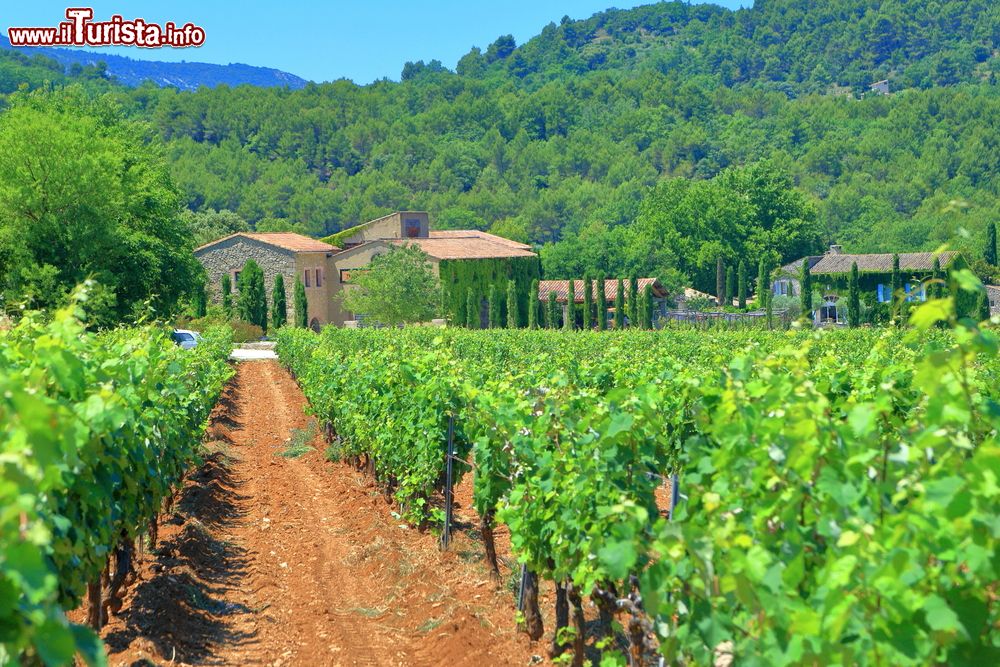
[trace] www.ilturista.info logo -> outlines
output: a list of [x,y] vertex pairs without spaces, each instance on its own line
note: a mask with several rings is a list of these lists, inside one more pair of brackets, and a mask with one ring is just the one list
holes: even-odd
[[205,40],[205,30],[189,22],[179,27],[172,21],[162,25],[147,22],[141,18],[126,20],[120,15],[113,15],[109,21],[93,22],[93,8],[67,8],[65,14],[67,21],[62,21],[55,27],[8,27],[8,38],[13,46],[134,46],[148,48],[173,47],[181,48],[201,46]]

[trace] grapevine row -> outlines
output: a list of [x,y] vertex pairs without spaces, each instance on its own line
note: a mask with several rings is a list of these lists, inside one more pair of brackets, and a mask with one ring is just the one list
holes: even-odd
[[[601,611],[605,660],[641,664],[657,651],[671,663],[710,664],[723,653],[766,664],[873,664],[982,663],[998,656],[997,551],[1000,410],[996,402],[996,335],[966,322],[953,333],[936,327],[954,311],[946,298],[915,314],[916,329],[814,332],[623,332],[612,334],[544,332],[367,331],[283,332],[278,352],[299,379],[315,413],[332,426],[338,453],[367,465],[415,523],[436,519],[428,501],[440,486],[448,417],[455,418],[459,454],[475,467],[474,498],[492,567],[497,568],[490,538],[494,520],[508,525],[515,554],[529,569],[524,625],[534,639],[542,635],[536,577],[556,584],[555,653],[571,651],[575,664],[583,660],[583,600],[589,597]],[[670,523],[655,498],[660,475],[678,471],[687,497]]]
[[[131,568],[136,537],[145,533],[155,542],[157,515],[195,460],[208,415],[231,371],[226,361],[232,338],[221,330],[208,332],[198,348],[185,352],[172,343],[168,332],[152,327],[126,329],[95,335],[86,331],[75,306],[56,312],[49,323],[31,314],[9,332],[0,333],[0,539],[0,664],[70,665],[78,653],[90,664],[105,664],[104,650],[94,630],[103,624],[108,610],[120,604],[120,589]],[[63,610],[79,607],[88,592],[90,628],[69,623]]]

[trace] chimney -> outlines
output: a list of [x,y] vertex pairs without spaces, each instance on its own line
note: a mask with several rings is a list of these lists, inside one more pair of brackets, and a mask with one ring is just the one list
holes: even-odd
[[831,245],[827,254],[832,255],[838,255],[842,254],[842,245]]

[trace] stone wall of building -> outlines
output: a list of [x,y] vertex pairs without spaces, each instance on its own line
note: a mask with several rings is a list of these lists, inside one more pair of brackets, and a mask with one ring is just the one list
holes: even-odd
[[[308,307],[308,315],[307,322],[309,326],[324,325],[335,321],[331,296],[335,290],[335,272],[331,270],[333,263],[326,253],[318,252],[303,252],[297,254],[295,260],[295,268],[299,280],[304,283]],[[316,273],[317,269],[321,272],[320,286],[316,285]],[[305,271],[310,271],[310,279],[307,284],[305,277]],[[286,289],[291,289],[293,285],[286,280]]]
[[294,304],[294,282],[297,272],[295,253],[243,237],[234,237],[194,253],[205,268],[207,275],[207,291],[209,303],[220,304],[222,299],[221,282],[223,275],[229,275],[233,285],[234,304],[238,290],[236,275],[241,270],[248,259],[253,259],[262,268],[265,280],[265,290],[270,314],[272,292],[275,278],[279,273],[284,276],[288,321],[292,321]]
[[427,238],[429,234],[429,218],[427,212],[414,212],[404,211],[394,213],[367,223],[359,227],[358,232],[352,236],[341,240],[341,246],[348,247],[383,239],[396,239],[406,237],[406,228],[407,222],[412,221],[420,227],[416,237]]

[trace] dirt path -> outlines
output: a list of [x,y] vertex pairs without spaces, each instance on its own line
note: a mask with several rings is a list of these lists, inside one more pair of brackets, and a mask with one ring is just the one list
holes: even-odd
[[[510,591],[492,586],[481,560],[481,550],[465,533],[448,553],[439,553],[434,537],[406,527],[392,517],[391,508],[365,477],[346,466],[325,462],[315,422],[304,413],[305,400],[291,377],[274,361],[240,363],[237,377],[216,410],[210,430],[214,452],[184,488],[172,517],[161,527],[158,548],[144,559],[140,581],[130,590],[122,611],[103,632],[113,665],[133,665],[144,659],[156,663],[223,665],[522,665],[537,661],[541,650],[515,631]],[[295,445],[311,450],[296,459],[281,455]]]

